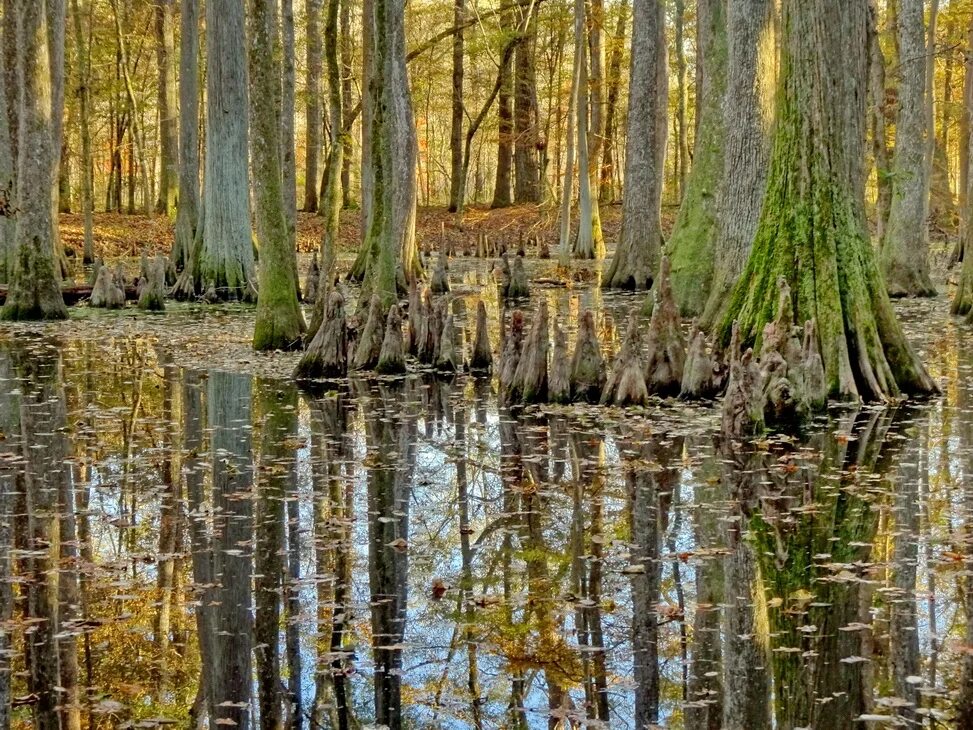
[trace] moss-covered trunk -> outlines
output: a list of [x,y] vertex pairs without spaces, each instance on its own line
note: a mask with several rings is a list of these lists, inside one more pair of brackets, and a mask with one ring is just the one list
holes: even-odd
[[[698,6],[699,37],[702,48],[702,84],[698,92],[698,110],[699,120],[692,169],[682,189],[682,199],[675,225],[666,248],[672,267],[672,285],[677,304],[684,315],[699,315],[706,303],[714,270],[714,247],[717,224],[717,198],[724,172],[725,135],[722,105],[726,88],[727,54],[726,21],[724,3],[720,0],[702,0]],[[685,165],[681,165],[680,172],[685,171]]]
[[53,66],[48,41],[48,25],[45,1],[23,3],[16,35],[19,98],[16,193],[13,258],[6,304],[0,312],[0,318],[11,320],[62,319],[68,316],[60,290],[58,263],[56,258],[57,222],[54,216],[57,172],[54,117],[60,117],[63,109],[54,107],[55,99],[52,89]]
[[729,343],[733,320],[739,320],[742,341],[753,344],[765,325],[773,318],[779,277],[790,285],[796,322],[816,319],[829,393],[837,397],[882,400],[901,395],[935,392],[936,387],[905,336],[892,308],[867,234],[864,210],[864,136],[867,71],[867,0],[788,0],[783,7],[782,77],[778,96],[777,123],[766,194],[753,246],[745,271],[733,292],[728,311],[719,328],[719,340]]
[[282,189],[283,180],[280,123],[280,64],[275,60],[276,14],[271,0],[250,0],[250,79],[253,89],[250,112],[252,129],[251,148],[257,236],[260,247],[259,276],[259,292],[253,343],[256,350],[292,349],[300,346],[305,326],[297,295],[298,289],[294,256],[285,207],[285,196]]
[[415,237],[415,221],[417,194],[416,168],[418,149],[406,63],[404,16],[405,0],[373,0],[374,26],[377,30],[372,41],[371,71],[368,92],[371,97],[370,133],[372,190],[369,217],[364,243],[363,301],[368,301],[372,293],[379,293],[386,310],[400,292],[421,275],[421,267]]

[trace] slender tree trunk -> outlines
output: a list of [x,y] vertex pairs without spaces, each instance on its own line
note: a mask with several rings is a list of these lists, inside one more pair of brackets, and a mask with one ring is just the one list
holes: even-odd
[[[203,207],[205,211],[204,225],[198,271],[194,272],[196,291],[221,300],[251,300],[255,294],[254,256],[250,224],[248,157],[248,125],[247,48],[243,0],[207,0],[205,7],[207,35],[205,180]],[[274,180],[260,181],[259,189],[266,191],[265,184],[282,185],[279,156],[280,144],[272,148],[278,170]],[[279,255],[288,262],[275,264],[274,271],[289,271],[289,251]],[[282,193],[278,189],[280,211],[279,230],[284,232]],[[261,141],[259,149],[270,154],[267,141]],[[263,101],[270,103],[280,95],[278,91]],[[279,141],[279,126],[274,125],[273,138]],[[272,81],[279,90],[279,72]]]
[[[498,139],[496,172],[492,208],[508,207],[511,203],[511,179],[513,156],[513,138],[514,134],[512,100],[512,57],[501,60],[499,75],[501,80],[498,98]],[[505,27],[510,24],[513,14],[509,12],[501,15],[501,22]]]
[[295,48],[295,25],[293,7],[293,0],[281,0],[282,57],[280,121],[280,149],[283,186],[284,212],[291,255],[290,256],[295,286],[297,281],[296,236],[297,212],[297,197],[295,137],[296,93]]
[[274,7],[275,0],[250,0],[250,81],[253,92],[250,96],[251,142],[256,229],[260,248],[259,273],[259,293],[253,343],[256,350],[294,349],[301,346],[305,325],[298,299],[298,285],[293,261],[294,253],[287,213],[287,195],[280,186],[287,187],[286,172],[282,172],[282,159],[294,153],[281,143],[281,114],[286,114],[286,107],[281,109],[280,66],[275,62],[276,14]]
[[667,126],[668,72],[666,58],[664,3],[659,0],[633,0],[633,32],[631,46],[631,68],[626,140],[625,183],[622,214],[622,232],[613,258],[602,284],[610,288],[648,289],[651,285],[659,262],[662,244],[661,201],[666,145]]
[[[578,118],[576,111],[579,101],[582,66],[578,57],[579,44],[584,43],[583,39],[575,41],[575,62],[572,68],[572,76],[567,115],[567,124],[565,162],[561,194],[559,226],[560,230],[559,251],[559,261],[561,266],[567,266],[571,250],[571,217],[574,187],[575,147],[578,136],[575,128]],[[578,0],[575,0],[575,11],[576,13]],[[577,20],[574,25],[577,29]]]
[[932,133],[929,122],[926,88],[926,45],[923,39],[923,0],[900,0],[897,27],[900,51],[899,110],[896,128],[896,141],[892,164],[892,194],[888,226],[881,250],[881,261],[889,294],[893,296],[931,296],[936,293],[929,272],[929,239],[928,224],[931,163],[927,163],[926,156],[931,155]]
[[[462,211],[464,204],[463,198],[465,187],[463,178],[463,132],[465,108],[463,87],[464,75],[464,30],[458,30],[453,36],[452,63],[452,89],[451,104],[452,110],[450,140],[451,166],[450,181],[450,199],[448,208],[450,212]],[[454,0],[454,25],[460,29],[465,20],[465,0]]]
[[170,216],[175,212],[178,190],[179,151],[177,105],[177,92],[175,70],[175,5],[174,0],[155,0],[155,17],[158,71],[159,75],[158,88],[159,138],[162,165],[161,169],[159,191],[159,198],[156,204],[157,212]]
[[322,123],[323,119],[321,98],[322,90],[322,64],[323,52],[321,36],[321,18],[322,0],[306,0],[307,84],[305,114],[306,136],[305,179],[304,184],[304,212],[316,212],[318,208],[318,168],[322,145]]
[[90,106],[90,46],[92,15],[89,4],[85,3],[84,14],[87,24],[86,30],[82,23],[82,13],[78,0],[72,0],[71,9],[75,39],[75,55],[77,87],[77,93],[79,101],[79,131],[81,143],[82,206],[84,233],[83,263],[89,264],[94,262],[93,225],[93,168],[89,110]]
[[57,99],[53,91],[55,70],[48,37],[48,9],[44,0],[19,4],[19,20],[16,37],[16,58],[20,59],[17,76],[19,93],[18,158],[14,264],[5,305],[0,312],[0,318],[10,320],[41,319],[65,319],[67,314],[60,289],[57,253],[56,186],[57,167],[55,118],[60,118],[63,107],[55,105]]
[[[592,195],[589,147],[589,110],[590,92],[588,68],[588,47],[586,13],[586,0],[575,0],[575,30],[576,38],[575,57],[577,86],[575,102],[577,115],[578,180],[579,184],[579,216],[578,233],[575,241],[574,252],[577,257],[583,259],[602,258],[604,254],[604,243],[602,237],[597,197]],[[565,186],[570,191],[569,184]]]
[[[973,119],[973,15],[971,15],[963,56],[964,60],[964,79],[962,112],[960,116],[959,163],[959,185],[960,207],[963,227],[960,240],[964,240],[965,229],[969,226],[970,176],[970,147],[971,123]],[[960,251],[960,257],[965,259],[964,251]]]
[[616,201],[615,170],[617,114],[617,108],[621,85],[621,71],[623,51],[625,46],[626,25],[628,16],[628,0],[622,0],[618,8],[618,17],[614,35],[611,40],[611,49],[609,57],[607,75],[607,95],[604,132],[603,152],[600,171],[599,200],[608,203]]
[[119,6],[119,0],[111,0],[117,40],[121,61],[122,76],[129,109],[129,128],[132,147],[130,154],[130,168],[129,203],[130,213],[134,213],[134,177],[132,173],[136,160],[141,180],[143,196],[143,213],[147,216],[151,215],[152,205],[149,180],[149,168],[143,127],[136,100],[135,89]]
[[[689,165],[689,152],[687,114],[688,99],[687,76],[687,68],[684,41],[685,9],[685,0],[675,0],[675,17],[674,40],[676,60],[677,100],[676,131],[677,135],[676,156],[676,175],[677,191],[676,200],[681,202],[685,194]],[[703,99],[703,95],[698,93],[697,100]],[[697,120],[701,112],[697,108]]]
[[174,242],[171,258],[178,271],[189,266],[198,223],[200,203],[199,184],[199,80],[198,76],[199,52],[199,0],[182,0],[180,11],[180,67],[179,90],[180,102],[179,137],[179,190]]
[[343,102],[342,121],[342,138],[343,150],[341,163],[342,208],[347,209],[352,208],[354,199],[351,182],[351,166],[353,149],[352,140],[352,129],[356,115],[351,103],[354,76],[353,69],[353,48],[351,26],[351,4],[349,0],[340,3],[340,48],[341,70],[341,94]]
[[935,393],[935,385],[906,338],[892,308],[867,235],[864,213],[864,139],[868,56],[867,41],[868,0],[787,0],[783,7],[782,78],[779,87],[776,127],[767,191],[748,264],[735,289],[720,329],[720,341],[728,345],[734,320],[739,322],[741,341],[752,345],[773,315],[781,277],[790,285],[796,322],[815,319],[830,395],[852,399],[881,400],[907,393]]
[[891,167],[888,148],[886,86],[886,60],[879,41],[877,9],[874,0],[869,1],[869,106],[871,122],[873,157],[876,173],[877,192],[876,211],[876,232],[878,240],[882,241],[885,235],[891,203]]

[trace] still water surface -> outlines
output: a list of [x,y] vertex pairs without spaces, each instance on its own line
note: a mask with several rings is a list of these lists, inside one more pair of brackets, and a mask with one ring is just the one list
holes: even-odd
[[[722,438],[715,409],[660,401],[651,408],[623,411],[584,406],[508,409],[498,403],[491,381],[414,372],[404,379],[356,379],[304,391],[280,377],[294,362],[244,354],[253,312],[212,313],[173,306],[165,318],[91,316],[61,326],[4,331],[0,344],[0,676],[10,681],[13,727],[26,727],[49,699],[37,690],[48,680],[63,714],[78,713],[84,727],[188,725],[206,712],[201,682],[215,688],[210,709],[222,726],[254,727],[276,715],[289,727],[528,728],[605,727],[740,728],[955,727],[964,671],[973,672],[973,538],[973,347],[968,329],[949,320],[942,299],[900,311],[944,391],[938,400],[893,408],[839,408],[798,434],[775,434],[746,445]],[[569,329],[587,306],[598,309],[601,333],[610,344],[631,300],[600,301],[591,291],[542,293]],[[60,675],[44,680],[43,663],[60,666]]]

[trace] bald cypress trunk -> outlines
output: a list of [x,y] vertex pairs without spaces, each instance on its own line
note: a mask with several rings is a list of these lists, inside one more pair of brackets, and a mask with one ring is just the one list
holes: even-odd
[[606,77],[606,101],[602,148],[603,152],[599,175],[599,200],[603,202],[612,202],[616,201],[615,141],[617,124],[616,120],[619,92],[620,94],[622,57],[625,44],[625,31],[628,14],[628,0],[622,0],[618,9],[618,17],[614,35],[611,39],[611,46]]
[[837,397],[882,400],[900,395],[935,392],[935,385],[905,337],[892,308],[867,235],[864,210],[864,135],[867,74],[867,0],[787,0],[783,7],[782,77],[779,87],[776,130],[766,195],[750,258],[719,329],[720,341],[729,343],[733,320],[738,320],[743,343],[756,343],[765,324],[773,318],[780,277],[789,284],[797,323],[816,319],[829,394]]
[[250,0],[250,79],[253,89],[250,112],[253,131],[251,141],[256,227],[260,250],[259,273],[259,293],[253,343],[256,350],[292,349],[300,346],[305,325],[297,296],[298,288],[294,263],[294,252],[286,210],[286,195],[281,188],[286,182],[282,169],[280,109],[280,66],[275,60],[276,14],[273,8],[274,0]]
[[882,243],[881,262],[889,294],[893,296],[931,296],[935,294],[929,271],[929,236],[928,229],[930,164],[925,163],[929,145],[927,138],[933,131],[927,127],[926,92],[926,69],[923,0],[899,0],[897,35],[900,49],[898,94],[899,110],[896,128],[896,141],[892,164],[892,195],[887,229]]
[[[452,78],[450,150],[451,156],[450,181],[450,197],[448,209],[451,212],[462,211],[464,203],[464,153],[463,149],[464,105],[463,85],[464,75],[464,34],[462,28],[453,34],[452,63]],[[454,26],[460,28],[465,19],[465,0],[454,0]]]
[[304,212],[316,212],[318,208],[318,165],[321,154],[322,142],[322,60],[323,56],[321,30],[321,18],[322,0],[306,0],[307,85],[305,113],[306,140],[304,195]]
[[379,294],[386,310],[399,291],[403,291],[422,273],[415,236],[415,219],[417,196],[416,170],[418,150],[406,61],[404,16],[405,0],[371,0],[372,21],[376,30],[373,40],[369,92],[371,99],[370,141],[371,153],[370,171],[372,188],[364,247],[365,262],[362,301],[368,301],[373,293]]
[[204,192],[204,226],[198,271],[194,273],[196,293],[211,292],[220,300],[252,300],[255,294],[255,267],[250,225],[248,151],[247,51],[243,0],[208,0],[205,6],[207,36],[205,183]]
[[178,131],[176,78],[174,66],[175,60],[175,5],[174,0],[157,0],[154,10],[155,14],[158,74],[158,90],[159,138],[162,164],[160,173],[159,196],[156,206],[158,212],[168,215],[174,212],[177,198],[178,184]]
[[56,140],[58,136],[54,118],[60,118],[63,108],[57,105],[52,83],[56,73],[48,39],[48,22],[46,1],[39,0],[18,6],[19,20],[15,39],[18,59],[17,87],[20,91],[17,138],[18,160],[13,265],[6,302],[0,313],[0,318],[10,320],[43,319],[64,319],[67,315],[60,289],[57,253],[57,222],[54,218],[57,168]]
[[198,68],[199,58],[199,0],[182,0],[180,10],[179,142],[179,190],[174,243],[170,257],[177,270],[183,270],[189,265],[198,223],[200,203],[199,186],[199,90]]
[[874,0],[869,1],[869,27],[868,31],[869,45],[869,112],[871,123],[873,158],[876,173],[877,195],[875,215],[877,236],[880,241],[884,239],[891,202],[891,168],[888,145],[886,86],[886,60],[880,43],[878,28],[878,10]]
[[4,18],[3,37],[4,47],[0,53],[0,283],[7,283],[13,273],[15,257],[15,222],[13,211],[16,201],[15,179],[17,162],[15,151],[15,131],[11,129],[11,118],[15,127],[18,119],[17,108],[19,104],[7,82],[8,72],[16,72],[7,68],[8,64],[15,61],[14,51],[6,46],[9,41],[5,32],[13,14],[10,5],[10,0],[7,1]]
[[282,170],[284,208],[291,262],[295,283],[297,278],[296,239],[297,209],[297,193],[295,143],[296,77],[295,60],[295,26],[293,6],[293,0],[280,0],[281,4],[281,101],[279,117],[281,166]]
[[[512,64],[513,54],[502,57],[499,72],[500,84],[498,94],[498,138],[496,172],[492,208],[508,207],[511,203],[511,177],[513,154],[513,112],[511,104],[512,96]],[[509,33],[511,20],[511,13],[501,14],[501,22]]]
[[621,236],[612,262],[601,284],[610,288],[647,289],[651,286],[659,260],[662,246],[661,201],[667,130],[668,73],[666,59],[664,4],[661,0],[633,0],[633,32],[631,46],[631,62]]
[[[723,104],[727,82],[727,35],[725,3],[721,0],[701,0],[698,5],[697,21],[701,52],[696,64],[701,68],[701,87],[697,89],[697,111],[698,127],[692,169],[687,176],[685,163],[680,166],[681,205],[667,248],[672,267],[672,286],[677,303],[683,315],[699,315],[704,308],[714,275],[714,248],[717,229],[718,199],[725,170],[726,139]],[[733,185],[744,184],[739,170],[731,170]],[[681,137],[685,136],[684,119],[680,119]],[[679,150],[683,149],[685,139],[680,139]]]
[[726,88],[722,109],[722,125],[724,145],[720,183],[715,193],[716,221],[712,236],[711,252],[700,253],[713,258],[712,276],[700,323],[703,330],[710,330],[722,315],[729,301],[729,294],[746,264],[759,219],[765,191],[770,149],[770,130],[776,82],[776,53],[773,34],[775,9],[771,0],[739,0],[728,4],[726,12]]
[[525,39],[517,47],[514,60],[514,89],[513,108],[515,185],[514,190],[515,201],[519,203],[540,202],[540,173],[538,161],[538,134],[536,88],[536,69],[537,15],[536,4],[532,3],[517,10],[521,15],[521,24],[524,28]]
[[[82,208],[84,231],[83,263],[89,264],[94,262],[93,224],[93,168],[90,123],[90,42],[92,22],[91,6],[85,2],[86,30],[82,23],[81,7],[78,0],[72,0],[71,11],[74,33],[75,69],[79,110],[79,133],[81,141]],[[2,121],[0,118],[0,140],[3,140]],[[2,169],[4,164],[0,160],[0,180],[3,176]],[[0,280],[3,280],[2,271],[3,265],[0,259]],[[0,251],[2,251],[2,233],[0,233]]]

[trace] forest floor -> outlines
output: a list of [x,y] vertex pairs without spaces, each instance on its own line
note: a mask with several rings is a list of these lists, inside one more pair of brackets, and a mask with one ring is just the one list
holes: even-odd
[[[534,236],[554,247],[558,238],[558,208],[546,205],[518,205],[494,210],[484,206],[468,208],[461,218],[442,207],[420,207],[417,212],[417,238],[423,246],[434,248],[444,230],[450,238],[463,235],[473,241],[481,233],[509,245],[515,244],[520,236]],[[173,221],[164,216],[147,217],[139,214],[96,213],[94,219],[95,255],[107,259],[138,256],[144,251],[149,255],[168,254],[173,243]],[[299,251],[305,253],[313,252],[320,244],[324,223],[323,218],[315,214],[299,213],[297,237]],[[342,210],[340,225],[339,248],[347,252],[357,249],[361,239],[360,209]],[[71,212],[60,217],[62,239],[68,250],[80,254],[83,248],[83,216]],[[614,243],[617,239],[621,223],[621,204],[603,204],[601,208],[602,226],[606,242]],[[667,209],[663,214],[665,230],[670,229],[674,213]]]

